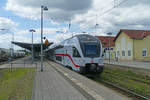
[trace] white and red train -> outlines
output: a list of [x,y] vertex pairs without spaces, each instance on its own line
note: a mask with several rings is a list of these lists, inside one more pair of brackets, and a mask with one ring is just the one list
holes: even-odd
[[102,72],[103,70],[104,65],[102,59],[102,45],[99,39],[93,36],[86,34],[79,34],[81,35],[77,35],[63,41],[58,44],[54,44],[50,46],[51,47],[47,50],[48,54],[48,57],[53,60],[65,66],[71,67],[74,71],[76,71],[80,73],[87,74],[98,74]]

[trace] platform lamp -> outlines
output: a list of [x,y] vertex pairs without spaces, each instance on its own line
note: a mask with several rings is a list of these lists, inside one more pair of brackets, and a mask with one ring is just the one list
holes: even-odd
[[106,34],[109,36],[109,47],[108,46],[109,54],[109,63],[110,61],[110,39],[111,37],[110,36],[113,34],[110,32]]
[[47,7],[42,5],[41,8],[41,71],[43,71],[43,11],[47,11],[49,9]]
[[32,64],[34,61],[34,52],[33,39],[33,32],[37,32],[33,29],[30,29],[29,32],[32,32]]

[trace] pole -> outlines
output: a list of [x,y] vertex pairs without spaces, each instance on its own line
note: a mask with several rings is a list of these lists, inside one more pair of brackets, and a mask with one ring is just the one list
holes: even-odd
[[32,33],[31,41],[32,43],[32,65],[34,61],[34,51],[33,38],[33,32],[35,32],[35,30],[33,29],[28,30]]
[[45,6],[41,6],[41,71],[43,71],[43,7]]
[[12,43],[13,41],[14,43],[14,33],[12,33],[12,37],[11,46],[11,61],[13,59],[14,47]]
[[[12,43],[12,59],[14,55],[14,45]],[[12,41],[14,42],[14,33],[12,33],[13,37]]]
[[111,37],[110,36],[113,34],[110,32],[106,34],[109,35],[109,48],[108,47],[109,53],[109,63],[110,61],[110,39]]
[[11,62],[12,60],[12,39],[11,41],[11,45],[10,49],[11,57]]
[[109,38],[109,63],[110,61],[110,36]]
[[32,32],[32,63],[33,65],[34,58],[33,55],[34,57],[33,52],[33,30]]

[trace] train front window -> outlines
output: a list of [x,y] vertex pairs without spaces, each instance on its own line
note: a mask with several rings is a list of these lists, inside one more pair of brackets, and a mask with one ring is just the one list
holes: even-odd
[[73,47],[73,57],[81,57],[77,49],[78,48]]
[[94,56],[98,54],[97,45],[91,44],[84,44],[85,54],[87,56]]

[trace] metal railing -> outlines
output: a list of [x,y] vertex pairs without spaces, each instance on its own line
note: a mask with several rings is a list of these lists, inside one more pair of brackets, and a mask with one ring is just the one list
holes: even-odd
[[[12,61],[10,64],[10,69],[12,73],[13,68],[32,68],[36,68],[37,71],[37,63],[28,63],[24,61],[23,63],[13,63]],[[23,67],[18,67],[13,67],[13,65],[19,65],[20,64],[22,66],[23,64]],[[36,67],[33,66],[34,64],[35,66]],[[27,65],[28,65],[28,66],[27,67]],[[30,66],[31,67],[29,67],[29,66]]]

